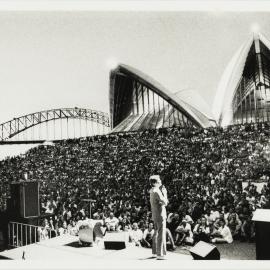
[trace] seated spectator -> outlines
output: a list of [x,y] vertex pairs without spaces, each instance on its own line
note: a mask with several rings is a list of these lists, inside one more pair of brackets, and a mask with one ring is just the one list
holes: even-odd
[[195,244],[200,241],[210,242],[210,232],[209,227],[206,222],[206,218],[204,217],[202,217],[202,218],[198,220],[193,230],[194,238],[194,242]]
[[93,229],[93,238],[96,242],[101,240],[106,233],[107,227],[105,223],[105,218],[101,219],[100,215],[98,214],[99,215],[94,215],[96,216],[92,219],[90,219],[90,224]]
[[118,218],[115,217],[113,212],[110,212],[109,217],[105,219],[105,223],[107,227],[107,230],[110,231],[116,231],[118,226],[119,222]]
[[167,225],[171,224],[172,221],[174,216],[174,213],[169,211],[170,209],[171,211],[171,208],[169,204],[167,207],[168,216],[167,214]]
[[249,242],[253,242],[255,239],[255,225],[253,221],[252,220],[250,215],[246,216],[243,216],[243,221],[241,227],[241,229],[240,240],[244,242],[246,241]]
[[46,207],[45,213],[48,214],[53,214],[54,213],[54,209],[53,204],[49,203],[51,204],[47,204],[49,205]]
[[210,241],[211,243],[211,241],[215,236],[216,234],[217,236],[217,232],[219,227],[217,229],[214,225],[214,222],[210,221],[212,222],[209,222],[208,227],[209,227],[209,231]]
[[187,223],[188,223],[192,226],[194,222],[192,218],[187,212],[183,212],[183,219],[185,219]]
[[58,224],[58,235],[60,235],[60,236],[67,233],[68,232],[67,227],[67,222],[65,221],[63,222],[59,221]]
[[70,235],[74,235],[74,236],[78,235],[78,228],[76,223],[75,220],[70,220],[68,225],[67,227],[67,231]]
[[176,237],[175,233],[176,229],[179,225],[180,221],[180,217],[179,214],[176,213],[175,212],[171,218],[171,221],[167,226],[170,231],[170,233],[171,231],[174,239],[175,239],[175,235]]
[[131,230],[131,227],[129,225],[125,225],[123,229],[124,232],[128,232],[128,234]]
[[167,250],[171,250],[172,251],[176,249],[176,245],[175,244],[171,233],[169,229],[167,227],[166,232],[166,246]]
[[151,221],[148,225],[148,228],[143,232],[142,245],[144,247],[150,248],[152,247],[152,243],[154,232],[154,227],[152,222]]
[[50,228],[48,220],[45,218],[42,223],[42,227],[38,227],[38,237],[40,240],[40,241],[49,239],[49,234]]
[[236,214],[236,209],[233,207],[232,206],[229,210],[229,212],[227,216],[227,221],[229,221],[231,217],[232,216],[236,216],[236,219],[239,219],[237,212]]
[[75,219],[74,221],[73,219],[69,221],[67,228],[67,232],[71,235],[78,235],[78,229]]
[[228,224],[227,224],[232,234],[233,239],[235,240],[240,238],[240,234],[242,222],[240,220],[237,214],[235,213],[233,213],[228,216]]
[[133,223],[132,228],[132,229],[129,234],[130,243],[131,242],[135,243],[135,246],[141,246],[141,242],[143,238],[143,234],[141,230],[139,228],[137,223]]
[[218,207],[217,206],[213,206],[211,212],[210,210],[211,214],[210,215],[212,220],[215,221],[216,221],[216,219],[220,218],[220,212]]
[[206,209],[204,216],[206,218],[207,224],[214,223],[216,219],[216,217],[215,217],[211,214],[211,210],[210,207]]
[[127,226],[130,228],[130,224],[131,224],[129,219],[128,219],[126,215],[125,214],[119,223],[118,229],[120,230],[124,230],[124,227]]
[[[222,219],[218,218],[213,222],[214,229],[215,228],[217,231],[220,227],[220,220]],[[224,221],[226,225],[225,218],[224,220]]]
[[188,223],[186,219],[183,219],[181,223],[177,228],[175,232],[176,232],[176,245],[181,245],[182,243],[187,244],[193,244],[194,240],[193,239],[193,234],[191,229],[191,225]]
[[231,243],[233,242],[233,238],[230,230],[226,224],[224,219],[220,219],[219,224],[220,222],[220,226],[219,228],[215,234],[213,239],[210,241],[213,243]]

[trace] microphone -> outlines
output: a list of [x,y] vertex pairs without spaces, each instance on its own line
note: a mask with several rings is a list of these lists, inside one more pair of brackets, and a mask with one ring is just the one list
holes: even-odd
[[164,185],[162,184],[160,187],[161,191],[163,189],[166,189]]
[[163,184],[160,186],[160,190],[164,197],[164,192],[162,191],[166,190],[165,186]]

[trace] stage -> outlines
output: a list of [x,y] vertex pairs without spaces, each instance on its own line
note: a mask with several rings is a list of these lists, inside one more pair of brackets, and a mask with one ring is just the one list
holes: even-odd
[[[83,247],[78,244],[78,237],[69,235],[63,235],[47,240],[46,240],[33,244],[0,252],[0,256],[13,260],[22,260],[23,252],[25,260],[61,260],[68,261],[66,260],[79,261],[86,260],[90,261],[97,260],[112,260],[116,261],[131,260],[150,260],[151,254],[151,249],[141,248],[143,247],[137,247],[132,243],[127,243],[127,248],[120,250],[108,250],[104,248],[104,242],[101,241],[91,247]],[[168,252],[167,257],[168,260],[173,261],[192,260],[192,255],[186,255],[170,252]]]
[[[106,269],[111,270],[142,269],[153,269],[157,270],[162,269],[213,270],[220,268],[225,269],[252,270],[254,269],[269,270],[270,264],[264,261],[231,261],[227,260],[215,261],[199,261],[193,260],[191,255],[185,255],[173,252],[168,252],[167,256],[167,260],[161,261],[154,259],[150,259],[151,255],[151,249],[136,247],[132,244],[128,244],[127,248],[122,250],[108,250],[104,249],[104,243],[100,242],[92,247],[78,247],[78,237],[67,235],[57,237],[34,244],[0,252],[0,257],[11,260],[0,260],[0,269],[44,269],[90,269]],[[24,251],[25,260],[21,259]]]

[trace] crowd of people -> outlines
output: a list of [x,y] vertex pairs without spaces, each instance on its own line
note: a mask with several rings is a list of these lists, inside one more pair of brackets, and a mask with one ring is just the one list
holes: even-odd
[[44,221],[44,226],[54,230],[58,235],[67,232],[76,233],[76,224],[90,215],[89,203],[82,201],[86,198],[94,200],[91,209],[91,217],[103,219],[108,230],[130,230],[131,239],[135,244],[150,247],[153,231],[149,201],[149,176],[153,174],[160,175],[168,191],[169,204],[167,208],[167,235],[168,245],[171,249],[184,244],[192,245],[199,241],[232,243],[232,240],[253,241],[255,233],[252,215],[256,208],[270,208],[270,165],[269,142],[270,126],[266,123],[229,126],[225,129],[219,127],[204,129],[189,128],[183,129],[177,127],[172,128],[113,134],[61,141],[51,145],[43,145],[31,149],[23,155],[6,158],[0,162],[0,206],[2,210],[6,209],[6,201],[9,195],[9,185],[12,181],[25,180],[25,173],[28,180],[40,181],[40,194],[41,212],[51,216]]

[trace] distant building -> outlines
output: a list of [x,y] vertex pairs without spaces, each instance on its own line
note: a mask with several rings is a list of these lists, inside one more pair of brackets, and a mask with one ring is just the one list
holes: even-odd
[[[110,112],[112,132],[127,131],[135,131],[147,129],[154,129],[173,126],[188,127],[192,126],[205,128],[216,124],[210,113],[206,113],[205,110],[201,110],[200,107],[206,107],[201,98],[193,91],[181,91],[175,94],[170,92],[157,82],[148,76],[137,70],[126,65],[120,64],[115,70],[111,71],[110,78]],[[193,100],[197,100],[196,104],[191,104]],[[182,100],[182,96],[186,96],[186,100]],[[194,95],[194,98],[189,96],[189,94]]]
[[229,63],[222,76],[214,102],[214,109],[213,113],[221,126],[233,124],[270,121],[270,43],[262,34],[258,33],[253,35],[245,44],[240,47]]

